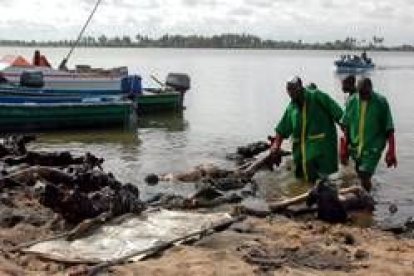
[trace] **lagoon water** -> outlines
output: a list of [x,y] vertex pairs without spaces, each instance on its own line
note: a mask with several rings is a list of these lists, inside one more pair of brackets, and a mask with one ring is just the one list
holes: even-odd
[[[53,132],[43,133],[34,147],[41,149],[67,149],[78,152],[88,151],[106,158],[105,169],[112,171],[121,180],[131,182],[143,187],[143,177],[150,172],[160,173],[183,171],[201,163],[209,162],[231,167],[231,163],[225,160],[226,153],[234,151],[237,146],[264,139],[273,132],[274,126],[289,101],[285,88],[285,80],[292,75],[300,75],[306,83],[312,81],[343,105],[345,98],[340,89],[340,76],[334,73],[333,60],[343,53],[331,51],[249,50],[162,49],[85,49],[76,49],[68,65],[89,64],[96,67],[128,66],[130,72],[143,76],[144,86],[157,86],[150,79],[151,73],[163,80],[168,72],[183,72],[191,75],[192,87],[185,99],[186,110],[181,114],[169,114],[138,119],[137,125],[127,129]],[[375,195],[378,203],[374,219],[380,222],[385,220],[404,219],[414,214],[414,111],[414,57],[412,53],[376,52],[369,54],[379,67],[368,75],[372,78],[376,90],[388,97],[393,113],[396,127],[399,164],[398,169],[386,169],[382,161],[377,171]],[[293,194],[301,184],[290,181],[280,181],[275,177],[270,185],[274,193]],[[45,48],[41,50],[56,67],[68,50],[63,48]],[[28,48],[0,48],[0,55],[19,54],[31,59],[34,49]],[[388,214],[389,203],[396,203],[400,211],[394,215]],[[163,189],[184,192],[192,187],[176,187],[164,185]],[[144,190],[144,196],[156,191],[147,186]]]

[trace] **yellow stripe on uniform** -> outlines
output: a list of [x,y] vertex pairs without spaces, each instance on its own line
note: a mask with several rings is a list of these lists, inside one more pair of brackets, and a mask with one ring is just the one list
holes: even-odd
[[324,139],[325,137],[325,133],[319,133],[321,134],[310,135],[308,136],[309,140],[311,140]]
[[306,164],[306,135],[307,115],[307,109],[306,102],[305,100],[302,110],[302,124],[301,137],[301,141],[302,161],[302,168],[304,176],[305,181],[308,182],[308,176]]
[[360,104],[361,104],[360,109],[359,128],[359,132],[358,138],[359,136],[358,145],[358,157],[361,157],[363,147],[364,143],[364,135],[365,129],[366,117],[367,101],[361,101]]

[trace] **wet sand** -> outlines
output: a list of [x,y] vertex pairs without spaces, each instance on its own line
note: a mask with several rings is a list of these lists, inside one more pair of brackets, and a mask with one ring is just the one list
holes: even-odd
[[[211,235],[191,245],[178,245],[153,258],[143,261],[116,266],[109,270],[111,275],[300,275],[412,275],[414,267],[414,239],[400,238],[391,233],[376,229],[364,228],[348,225],[333,225],[314,220],[306,221],[297,221],[276,215],[271,219],[248,218],[241,223],[234,225],[225,231]],[[86,266],[72,266],[44,260],[33,255],[2,252],[0,256],[0,275],[64,275],[81,269]],[[0,235],[2,249],[15,244],[52,235],[54,233],[61,232],[63,228],[55,231],[50,224],[40,227],[21,223],[9,229],[1,228]]]
[[297,222],[284,218],[276,218],[272,221],[250,218],[244,223],[251,226],[250,233],[239,233],[229,230],[204,239],[195,246],[178,246],[166,252],[162,257],[148,261],[125,265],[113,268],[113,273],[117,275],[279,275],[407,275],[412,275],[414,267],[414,240],[399,239],[392,235],[378,230],[368,229],[343,225],[331,225],[320,222]]

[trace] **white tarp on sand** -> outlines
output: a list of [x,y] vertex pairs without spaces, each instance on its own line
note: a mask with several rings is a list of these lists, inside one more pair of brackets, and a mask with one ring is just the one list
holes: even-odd
[[228,219],[230,217],[227,213],[204,214],[163,210],[158,210],[145,213],[145,215],[130,217],[118,224],[108,224],[99,228],[91,235],[84,238],[73,241],[67,241],[64,239],[58,239],[37,244],[24,251],[38,253],[49,258],[57,260],[63,260],[75,262],[90,261],[97,262],[111,260],[126,256],[137,251],[147,249],[161,242],[166,242],[205,228],[220,221]]

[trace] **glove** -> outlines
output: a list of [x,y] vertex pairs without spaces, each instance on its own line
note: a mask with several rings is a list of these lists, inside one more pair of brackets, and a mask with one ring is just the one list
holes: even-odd
[[341,137],[340,142],[340,158],[341,164],[346,165],[348,164],[349,156],[349,154],[347,140],[345,137]]
[[395,144],[395,137],[394,133],[390,133],[388,139],[389,146],[385,157],[385,161],[387,165],[387,167],[397,167],[396,149]]
[[397,167],[397,160],[395,150],[391,149],[389,149],[386,154],[385,158],[385,162],[386,162],[388,168],[393,167]]
[[269,136],[271,135],[267,136],[267,139],[270,147],[272,147],[275,141],[276,141],[276,137],[274,136]]

